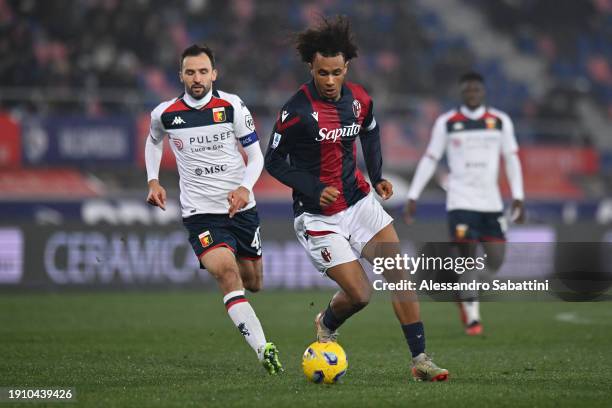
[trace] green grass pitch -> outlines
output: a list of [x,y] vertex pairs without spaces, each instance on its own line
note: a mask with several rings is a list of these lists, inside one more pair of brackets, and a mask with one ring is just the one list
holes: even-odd
[[[483,304],[485,337],[469,338],[463,335],[455,304],[423,302],[421,306],[426,328],[428,350],[438,364],[450,370],[452,379],[446,383],[416,383],[410,378],[407,346],[385,296],[375,296],[370,306],[342,326],[339,341],[349,356],[349,370],[342,383],[330,387],[307,383],[301,371],[301,354],[314,337],[313,319],[316,312],[326,306],[330,292],[263,292],[250,296],[268,337],[278,345],[286,372],[280,377],[269,377],[256,361],[256,357],[228,318],[218,292],[189,292],[46,294],[0,294],[0,387],[75,387],[78,402],[67,406],[132,407],[228,407],[325,406],[330,407],[385,406],[428,407],[521,406],[555,407],[566,406],[612,406],[612,310],[610,303],[512,302]],[[10,404],[0,402],[0,408]]]

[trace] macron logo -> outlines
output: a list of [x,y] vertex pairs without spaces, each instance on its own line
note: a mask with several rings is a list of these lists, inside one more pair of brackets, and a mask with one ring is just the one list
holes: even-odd
[[314,119],[318,122],[318,112],[314,111],[316,112],[312,112],[311,114]]
[[179,116],[175,116],[171,124],[174,125],[178,125],[187,123]]
[[281,122],[284,122],[287,117],[290,114],[286,111],[282,111],[281,116]]

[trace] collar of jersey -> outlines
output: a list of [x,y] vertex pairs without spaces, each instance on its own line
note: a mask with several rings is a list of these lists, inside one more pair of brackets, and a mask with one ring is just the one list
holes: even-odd
[[463,105],[460,108],[460,112],[466,117],[471,120],[476,120],[480,119],[484,115],[486,111],[486,107],[483,105],[480,106],[474,110],[470,110],[467,106]]
[[336,104],[341,102],[345,96],[349,93],[345,83],[342,84],[341,91],[341,98],[336,101],[331,100],[323,98],[319,93],[316,87],[313,79],[309,82],[308,86],[312,95],[314,99],[316,99],[329,103]]
[[193,109],[200,109],[209,103],[212,98],[213,91],[212,86],[209,91],[203,98],[198,100],[192,97],[187,93],[185,92],[183,96],[183,102],[189,107]]

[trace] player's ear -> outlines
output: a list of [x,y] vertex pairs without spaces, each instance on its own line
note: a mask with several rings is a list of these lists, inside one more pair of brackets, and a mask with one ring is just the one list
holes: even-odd
[[314,77],[314,70],[313,65],[312,63],[308,63],[309,70],[312,76]]
[[213,68],[211,75],[212,80],[213,82],[216,81],[218,73],[217,69]]
[[179,71],[178,73],[179,79],[181,83],[184,83],[182,76],[182,71]]

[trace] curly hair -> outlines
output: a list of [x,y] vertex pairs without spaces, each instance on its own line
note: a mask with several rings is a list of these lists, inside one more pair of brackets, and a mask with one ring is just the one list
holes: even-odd
[[321,22],[317,28],[310,28],[297,34],[295,41],[297,49],[303,61],[307,63],[312,63],[317,52],[326,57],[335,56],[339,54],[343,55],[346,61],[356,57],[358,49],[355,43],[350,27],[350,22],[346,16],[337,16],[332,20],[322,17]]

